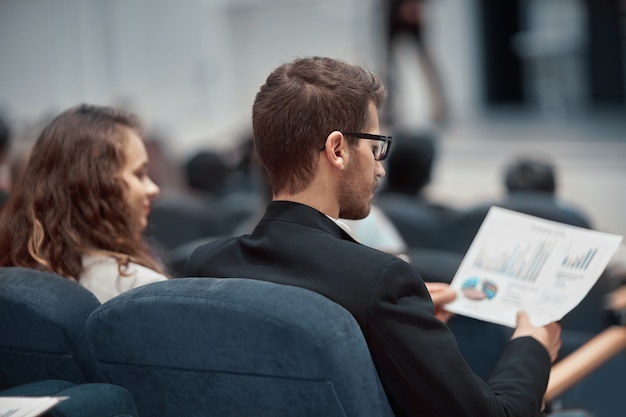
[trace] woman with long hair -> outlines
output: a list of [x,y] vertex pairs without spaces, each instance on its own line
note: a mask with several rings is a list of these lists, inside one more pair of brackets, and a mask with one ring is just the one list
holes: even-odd
[[167,279],[163,266],[153,255],[143,239],[152,200],[158,196],[159,188],[148,176],[148,158],[141,134],[141,123],[135,115],[113,108],[83,104],[69,109],[60,114],[45,127],[32,148],[28,162],[13,185],[10,196],[0,216],[0,265],[33,268],[52,272],[77,282],[92,291],[102,303],[131,288]]

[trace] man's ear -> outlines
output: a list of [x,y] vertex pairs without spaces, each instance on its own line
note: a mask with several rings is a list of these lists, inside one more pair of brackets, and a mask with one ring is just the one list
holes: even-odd
[[325,143],[325,147],[323,151],[330,164],[341,170],[345,169],[345,164],[348,154],[347,150],[348,144],[343,134],[338,131],[334,131],[329,134]]

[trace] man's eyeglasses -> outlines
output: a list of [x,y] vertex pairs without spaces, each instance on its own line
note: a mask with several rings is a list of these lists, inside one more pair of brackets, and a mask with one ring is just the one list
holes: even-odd
[[364,133],[354,133],[342,132],[343,135],[357,138],[373,140],[382,141],[381,146],[376,147],[373,151],[375,160],[380,161],[384,160],[387,156],[392,140],[392,136],[387,136],[379,135]]

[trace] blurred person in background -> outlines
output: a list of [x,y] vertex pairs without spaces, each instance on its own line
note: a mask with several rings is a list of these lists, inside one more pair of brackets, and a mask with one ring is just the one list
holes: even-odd
[[501,181],[505,190],[505,195],[497,200],[478,203],[461,210],[447,223],[446,238],[447,249],[461,253],[465,253],[469,247],[491,207],[495,206],[546,219],[570,225],[592,229],[592,221],[581,209],[563,201],[558,196],[558,181],[555,164],[547,155],[537,154],[535,155],[518,155],[505,164]]
[[427,13],[425,4],[428,0],[383,0],[386,14],[386,24],[385,43],[387,54],[387,87],[389,91],[390,100],[394,100],[395,96],[402,88],[396,80],[398,58],[395,53],[397,44],[403,39],[410,40],[417,51],[417,59],[424,75],[430,101],[431,112],[430,116],[432,121],[436,123],[445,122],[448,116],[448,112],[442,79],[425,37]]
[[557,176],[555,164],[546,155],[520,155],[509,162],[505,168],[504,183],[507,193],[505,197],[495,205],[551,220],[585,228],[592,228],[592,223],[588,216],[581,210],[559,199],[557,195]]
[[439,242],[445,238],[442,231],[445,222],[454,211],[451,207],[434,201],[428,196],[427,191],[428,186],[431,182],[437,155],[437,137],[435,131],[420,129],[402,129],[393,132],[394,144],[387,162],[387,174],[383,184],[375,197],[375,202],[395,225],[409,247],[414,248],[418,247],[436,249],[444,246]]

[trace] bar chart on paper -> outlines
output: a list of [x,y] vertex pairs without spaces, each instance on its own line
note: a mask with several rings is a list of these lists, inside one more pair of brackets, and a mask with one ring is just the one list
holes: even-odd
[[561,319],[581,301],[596,282],[622,240],[621,236],[571,226],[499,208],[494,206],[490,210],[468,250],[450,285],[460,296],[446,306],[447,311],[515,328],[517,324],[516,313],[521,309],[526,310],[534,325],[541,326]]
[[575,270],[580,271],[586,271],[597,252],[599,248],[589,248],[589,249],[578,254],[568,255],[563,258],[561,265],[563,268]]
[[493,248],[481,247],[478,251],[477,255],[473,263],[474,267],[490,272],[502,274],[512,278],[527,282],[535,282],[540,272],[555,246],[557,242],[550,240],[540,240],[523,243],[516,243],[512,246],[497,249]]

